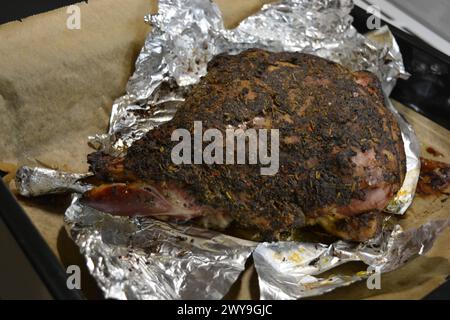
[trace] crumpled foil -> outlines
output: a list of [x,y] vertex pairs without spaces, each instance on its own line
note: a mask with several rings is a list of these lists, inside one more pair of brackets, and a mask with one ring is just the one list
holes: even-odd
[[[107,297],[122,299],[219,299],[225,295],[244,268],[248,257],[252,254],[259,281],[261,299],[295,299],[321,294],[371,276],[369,270],[350,275],[337,272],[330,276],[325,273],[347,262],[360,261],[380,272],[394,270],[416,255],[426,253],[439,233],[450,221],[430,221],[414,229],[404,231],[400,225],[386,226],[378,237],[362,243],[339,241],[329,244],[288,241],[269,243],[258,243],[235,238],[224,234],[183,225],[175,225],[148,218],[115,217],[80,204],[78,193],[74,195],[73,200],[65,215],[68,230],[86,258],[88,267]],[[169,121],[194,84],[207,73],[207,62],[220,53],[234,54],[249,48],[260,48],[273,51],[300,51],[317,55],[340,63],[354,70],[369,70],[377,74],[382,82],[384,92],[388,97],[398,78],[407,78],[400,51],[390,31],[385,27],[363,36],[351,26],[352,19],[349,14],[353,4],[350,0],[287,0],[264,6],[260,12],[244,20],[236,29],[226,30],[218,7],[208,0],[159,0],[159,14],[145,17],[145,21],[154,27],[137,59],[135,72],[128,82],[126,95],[116,100],[113,106],[108,133],[89,137],[93,148],[115,155],[126,152],[127,147],[160,124]],[[387,209],[390,213],[403,214],[412,202],[420,170],[419,145],[411,127],[386,98],[386,103],[399,121],[407,157],[407,174],[402,188]],[[16,183],[23,194],[31,196],[36,189],[40,195],[46,190],[62,192],[61,179],[55,179],[55,189],[46,182],[44,187],[35,186],[41,181],[51,181],[50,177],[59,177],[59,173],[48,171],[44,173],[36,169],[23,168]],[[90,186],[83,185],[82,190],[77,190],[80,176],[74,174],[72,179],[67,179],[67,191],[81,192]],[[64,173],[65,179],[72,174]]]
[[75,195],[71,205],[66,212],[69,232],[86,257],[89,270],[96,279],[99,286],[108,298],[123,299],[197,299],[202,298],[221,299],[244,269],[246,261],[257,245],[253,242],[228,236],[215,232],[190,226],[174,225],[152,219],[134,217],[136,218],[114,217],[82,205],[79,201],[79,195]]
[[16,185],[19,193],[24,196],[31,197],[49,194],[55,194],[71,192],[75,192],[82,193],[92,188],[92,186],[82,181],[83,179],[93,175],[92,173],[79,174],[63,172],[45,168],[22,166],[16,173]]

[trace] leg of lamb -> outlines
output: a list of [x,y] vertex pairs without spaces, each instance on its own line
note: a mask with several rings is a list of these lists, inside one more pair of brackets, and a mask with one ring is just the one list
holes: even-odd
[[[208,65],[208,73],[192,90],[172,120],[151,131],[129,148],[125,156],[115,158],[101,152],[92,153],[88,157],[91,169],[104,184],[84,194],[82,201],[95,208],[118,215],[149,215],[172,221],[203,219],[216,227],[225,227],[230,221],[257,230],[264,240],[276,240],[295,229],[310,225],[319,225],[328,233],[348,240],[363,241],[377,235],[380,230],[383,209],[401,186],[405,173],[405,154],[400,130],[392,114],[386,107],[380,84],[375,75],[365,71],[353,72],[338,64],[315,56],[301,53],[273,53],[257,49],[252,49],[236,55],[218,55]],[[260,175],[261,165],[174,164],[171,159],[171,150],[176,143],[170,139],[174,129],[183,128],[193,132],[194,121],[202,121],[204,129],[215,128],[224,132],[228,127],[279,129],[279,172],[274,175]]]

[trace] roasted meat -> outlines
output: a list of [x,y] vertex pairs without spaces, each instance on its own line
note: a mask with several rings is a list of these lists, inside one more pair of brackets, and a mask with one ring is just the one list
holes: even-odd
[[[361,241],[371,238],[379,232],[382,219],[381,211],[401,186],[405,173],[405,154],[400,130],[392,114],[386,107],[380,84],[375,75],[365,71],[352,72],[340,65],[315,56],[301,53],[272,53],[255,48],[236,55],[218,55],[208,65],[208,73],[193,89],[172,120],[151,131],[129,148],[125,156],[115,158],[101,152],[96,152],[87,156],[91,169],[105,184],[86,193],[82,198],[85,203],[95,208],[119,215],[149,215],[172,221],[199,220],[212,227],[225,227],[232,221],[242,227],[254,230],[265,240],[282,239],[293,230],[310,225],[319,225],[329,233],[348,240]],[[171,134],[175,129],[184,128],[193,133],[194,121],[202,121],[204,129],[215,128],[225,132],[226,128],[250,128],[279,129],[279,171],[274,175],[260,175],[262,165],[242,164],[174,164],[171,158],[171,149],[178,143],[171,140]]]

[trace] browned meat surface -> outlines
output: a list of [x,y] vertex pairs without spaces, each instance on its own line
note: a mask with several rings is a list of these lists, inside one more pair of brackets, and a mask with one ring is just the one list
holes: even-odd
[[[208,73],[192,91],[171,121],[150,132],[130,147],[125,158],[116,158],[97,152],[88,156],[91,168],[101,180],[114,183],[93,190],[84,196],[84,201],[91,206],[116,214],[131,215],[135,214],[152,215],[171,220],[203,219],[210,225],[224,227],[231,219],[241,226],[257,229],[265,240],[280,239],[294,229],[307,225],[319,224],[328,232],[344,239],[360,241],[373,237],[380,231],[381,211],[393,195],[399,190],[405,174],[405,156],[400,130],[390,111],[386,108],[380,85],[375,76],[367,72],[353,73],[340,65],[314,56],[300,53],[274,53],[253,49],[237,55],[222,55],[215,58],[208,64]],[[237,127],[244,124],[249,128],[280,129],[279,172],[274,176],[260,174],[260,165],[174,165],[171,160],[171,149],[177,142],[170,141],[173,129],[186,128],[192,133],[194,121],[203,121],[203,129],[216,128],[224,132],[227,126]]]

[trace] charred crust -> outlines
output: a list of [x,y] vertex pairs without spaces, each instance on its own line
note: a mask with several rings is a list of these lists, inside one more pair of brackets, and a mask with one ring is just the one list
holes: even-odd
[[[124,163],[124,169],[139,179],[160,182],[175,182],[182,185],[199,203],[230,212],[239,224],[258,228],[266,235],[290,230],[322,208],[333,205],[348,205],[352,199],[365,199],[365,193],[361,184],[361,177],[354,174],[354,164],[350,159],[356,155],[355,149],[363,152],[374,150],[378,166],[382,168],[384,180],[393,186],[393,193],[399,189],[405,173],[406,164],[400,130],[392,114],[386,107],[380,84],[376,76],[368,72],[353,72],[340,65],[318,57],[301,53],[271,53],[254,48],[237,55],[218,55],[208,65],[208,73],[193,89],[172,120],[149,133],[129,148]],[[226,125],[237,126],[256,117],[263,117],[271,121],[266,127],[280,129],[280,166],[278,174],[271,176],[261,176],[259,165],[174,165],[171,160],[171,149],[177,143],[170,140],[172,130],[183,127],[193,133],[193,121],[203,121],[203,129],[216,128],[224,132]],[[105,162],[111,161],[104,154],[94,153],[88,157],[92,170],[101,177],[107,177]],[[360,219],[348,226],[348,232],[367,223],[366,215],[361,215]],[[397,159],[394,164],[382,154],[385,149]],[[296,137],[294,144],[283,137]],[[338,228],[345,228],[344,224],[338,224]]]

